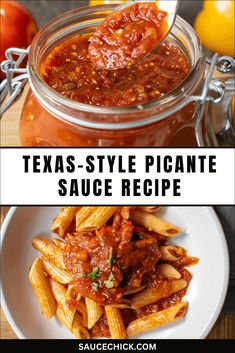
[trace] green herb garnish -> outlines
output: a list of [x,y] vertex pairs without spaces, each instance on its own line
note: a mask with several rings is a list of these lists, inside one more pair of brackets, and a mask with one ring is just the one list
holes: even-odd
[[99,268],[97,267],[93,267],[93,268],[92,272],[88,274],[88,277],[92,279],[95,279],[99,276],[98,271],[99,273]]
[[109,250],[109,255],[108,262],[111,266],[112,263],[113,249],[111,246]]
[[112,258],[111,261],[112,264],[114,264],[118,261],[114,258]]
[[104,281],[104,283],[106,287],[106,288],[111,289],[109,288],[113,288],[114,284],[113,281],[114,277],[112,272],[110,272],[110,274],[108,278],[108,280]]
[[91,286],[94,291],[98,291],[99,285],[98,283],[94,282],[93,283],[92,281]]
[[82,278],[85,278],[86,274],[83,270],[82,274]]
[[101,246],[104,247],[105,245],[105,243],[103,239],[101,242]]

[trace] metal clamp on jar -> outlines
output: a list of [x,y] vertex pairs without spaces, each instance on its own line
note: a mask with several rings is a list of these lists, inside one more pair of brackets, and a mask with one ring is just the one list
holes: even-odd
[[[72,101],[63,97],[48,86],[40,76],[40,66],[46,56],[52,48],[67,39],[78,34],[93,32],[105,16],[114,9],[115,5],[99,6],[99,11],[94,7],[72,10],[47,24],[42,28],[33,41],[30,48],[26,50],[14,48],[8,49],[6,53],[7,60],[1,64],[2,69],[6,74],[6,78],[1,84],[2,114],[6,111],[20,96],[28,79],[30,88],[21,116],[20,131],[22,144],[28,146],[166,146],[174,146],[173,138],[178,132],[186,127],[194,128],[197,144],[201,146],[235,146],[235,121],[234,112],[235,106],[234,91],[235,85],[234,81],[235,61],[232,57],[214,55],[211,60],[207,60],[208,70],[205,76],[206,62],[200,41],[192,27],[177,15],[175,24],[167,40],[175,44],[187,55],[192,67],[190,74],[182,84],[173,91],[162,97],[140,105],[114,108],[99,107]],[[28,55],[28,64],[26,68],[19,67]],[[213,78],[216,70],[220,73],[218,78]],[[183,140],[181,146],[185,145]]]

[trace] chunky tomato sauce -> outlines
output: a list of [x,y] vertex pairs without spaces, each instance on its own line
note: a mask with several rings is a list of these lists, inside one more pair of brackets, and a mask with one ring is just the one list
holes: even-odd
[[103,23],[98,27],[91,39],[91,43],[89,49],[90,58],[95,65],[101,69],[114,70],[126,67],[132,65],[144,57],[157,46],[157,45],[164,37],[168,30],[167,13],[159,10],[157,7],[156,3],[150,2],[145,3],[135,3],[116,11],[105,19]]
[[179,86],[189,73],[190,68],[190,64],[183,52],[173,44],[166,42],[161,45],[158,50],[143,61],[129,67],[112,71],[98,69],[96,65],[92,63],[88,49],[90,35],[80,35],[67,40],[52,50],[42,65],[41,72],[43,78],[49,86],[67,98],[75,101],[97,106],[101,106],[108,107],[138,105],[165,95]]
[[[162,287],[163,282],[171,281],[171,279],[165,279],[158,269],[158,264],[162,263],[161,258],[162,254],[159,247],[167,243],[167,238],[157,233],[148,230],[140,226],[133,224],[129,218],[125,217],[125,212],[120,207],[111,220],[105,225],[98,230],[83,232],[75,232],[75,229],[70,229],[65,238],[65,246],[63,251],[64,261],[67,271],[72,274],[73,278],[72,283],[75,291],[74,298],[76,298],[77,293],[90,298],[102,305],[113,304],[124,304],[130,306],[133,294],[146,288],[153,288]],[[124,322],[126,326],[133,320],[164,309],[176,303],[181,301],[187,290],[187,287],[166,298],[145,306],[139,309],[134,309],[130,307],[126,309],[122,309]],[[185,264],[192,265],[196,263],[198,259],[188,256],[186,251],[182,252],[180,247],[180,253],[179,257],[182,261],[177,260],[171,263],[179,272],[181,276],[188,284],[191,279],[191,274],[184,268]],[[95,337],[104,336],[109,338],[110,335],[105,315],[104,313],[91,330],[91,335]],[[76,306],[76,299],[68,301],[69,307]]]

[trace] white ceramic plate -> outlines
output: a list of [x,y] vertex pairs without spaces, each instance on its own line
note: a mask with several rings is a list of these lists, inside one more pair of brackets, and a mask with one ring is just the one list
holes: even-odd
[[[199,264],[190,268],[193,276],[186,298],[189,303],[189,309],[186,316],[182,321],[160,329],[146,333],[138,338],[171,339],[182,339],[205,338],[213,326],[222,308],[228,286],[229,268],[229,262],[227,246],[222,228],[212,208],[206,207],[168,207],[161,211],[162,217],[184,228],[186,233],[173,241],[189,250],[189,254],[200,258]],[[41,315],[39,304],[29,283],[28,278],[29,269],[37,254],[31,245],[31,239],[38,234],[50,234],[50,226],[59,209],[55,207],[19,207],[11,209],[6,218],[2,228],[2,305],[8,321],[19,338],[58,339],[73,338],[66,328],[62,327],[56,319],[47,320]]]

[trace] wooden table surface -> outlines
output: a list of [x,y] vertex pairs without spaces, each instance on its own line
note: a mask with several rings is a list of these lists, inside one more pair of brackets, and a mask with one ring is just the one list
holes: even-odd
[[19,125],[21,112],[23,104],[24,101],[29,88],[26,86],[22,95],[18,101],[14,104],[12,106],[8,111],[4,113],[1,122],[1,146],[20,146],[19,131]]
[[[218,319],[215,325],[208,336],[209,339],[224,339],[235,338],[235,315],[233,315],[221,314]],[[4,339],[16,339],[17,337],[11,328],[1,308],[1,338]],[[1,210],[1,225],[9,209],[8,207],[2,207]]]

